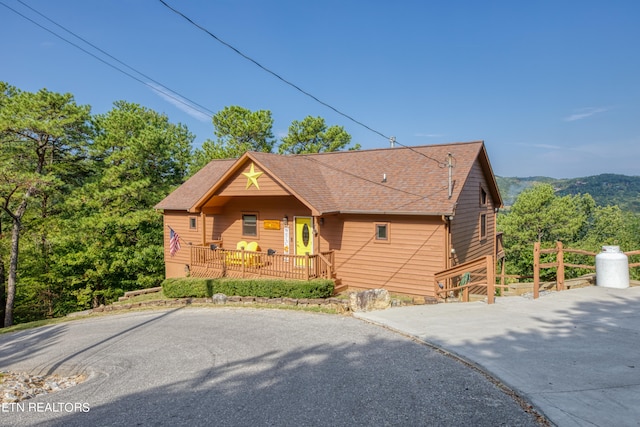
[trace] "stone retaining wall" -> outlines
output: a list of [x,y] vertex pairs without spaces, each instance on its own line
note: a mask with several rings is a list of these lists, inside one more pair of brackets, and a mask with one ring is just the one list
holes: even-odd
[[196,305],[230,305],[234,306],[243,305],[269,305],[274,306],[278,305],[304,307],[316,307],[343,313],[354,311],[365,311],[385,309],[394,306],[399,306],[407,304],[397,299],[391,299],[386,290],[378,289],[350,293],[348,299],[332,297],[328,298],[307,299],[283,298],[272,298],[248,296],[229,296],[222,294],[216,294],[209,298],[183,298],[168,300],[164,299],[107,305],[80,312],[70,313],[67,317],[72,317],[86,314],[117,311],[148,307],[170,307]]

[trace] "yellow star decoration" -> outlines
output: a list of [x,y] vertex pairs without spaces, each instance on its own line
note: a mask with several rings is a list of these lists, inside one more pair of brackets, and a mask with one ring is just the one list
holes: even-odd
[[256,188],[259,189],[258,178],[264,173],[262,172],[256,172],[254,168],[254,164],[252,163],[251,165],[250,172],[246,172],[242,174],[247,177],[247,181],[246,188],[244,189],[248,189],[252,186],[250,185],[255,185]]

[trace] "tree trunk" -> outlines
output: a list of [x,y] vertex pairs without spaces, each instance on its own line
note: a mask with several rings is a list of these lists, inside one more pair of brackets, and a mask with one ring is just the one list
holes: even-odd
[[[5,298],[5,268],[4,261],[0,255],[0,328],[4,327],[4,316],[5,310],[4,308],[6,303]],[[1,231],[0,234],[1,236]]]
[[6,304],[4,320],[4,327],[8,327],[13,325],[13,307],[15,298],[17,278],[18,257],[19,251],[20,225],[20,219],[14,217],[12,231],[11,252],[9,270],[9,274],[7,286]]

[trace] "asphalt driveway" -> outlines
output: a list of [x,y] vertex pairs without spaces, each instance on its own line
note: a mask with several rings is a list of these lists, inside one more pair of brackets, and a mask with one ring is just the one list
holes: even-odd
[[25,401],[23,406],[1,407],[0,425],[95,426],[120,425],[315,426],[371,426],[392,425],[421,426],[446,425],[457,426],[537,426],[536,418],[484,374],[430,347],[388,330],[351,317],[292,311],[226,308],[182,308],[160,311],[143,311],[80,320],[0,336],[0,370],[29,372],[33,374],[89,374],[89,379],[78,386]]

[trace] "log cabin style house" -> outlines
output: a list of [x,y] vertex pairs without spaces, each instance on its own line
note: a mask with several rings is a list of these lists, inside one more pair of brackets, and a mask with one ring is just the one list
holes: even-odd
[[385,288],[390,292],[409,295],[434,296],[434,274],[459,264],[496,253],[496,215],[502,201],[484,143],[475,142],[296,155],[282,155],[248,151],[240,159],[213,160],[158,204],[155,208],[163,211],[166,277],[194,276],[199,277],[283,277],[305,279],[324,277],[335,279],[337,290]]

